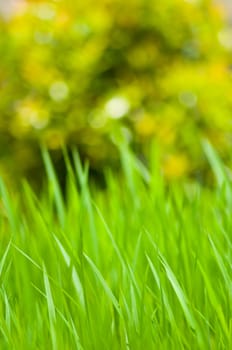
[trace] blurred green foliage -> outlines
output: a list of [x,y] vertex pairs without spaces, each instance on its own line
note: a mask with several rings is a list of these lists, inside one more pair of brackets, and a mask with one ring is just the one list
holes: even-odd
[[120,134],[140,155],[148,152],[150,142],[155,139],[161,150],[163,171],[168,178],[186,176],[199,176],[205,172],[206,163],[199,140],[203,137],[209,138],[224,159],[229,163],[232,138],[232,91],[230,66],[232,45],[231,30],[226,26],[221,9],[206,0],[172,0],[158,1],[136,0],[87,0],[83,1],[59,0],[53,1],[29,1],[19,2],[17,10],[9,19],[0,21],[0,52],[1,56],[0,73],[0,165],[2,173],[19,177],[23,175],[38,176],[41,172],[39,144],[44,143],[59,160],[63,145],[77,146],[82,157],[89,159],[93,168],[99,168],[108,163],[116,164],[117,152],[114,141]]

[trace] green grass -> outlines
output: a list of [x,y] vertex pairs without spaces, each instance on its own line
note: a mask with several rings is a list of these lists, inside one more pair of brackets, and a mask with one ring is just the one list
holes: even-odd
[[203,147],[216,176],[217,186],[213,189],[202,188],[196,184],[187,184],[166,186],[158,171],[155,152],[153,153],[149,172],[126,148],[122,149],[123,174],[119,176],[109,170],[105,171],[106,189],[101,189],[88,180],[88,166],[82,167],[77,153],[73,153],[74,168],[66,157],[68,175],[66,193],[62,194],[47,151],[42,151],[48,177],[47,186],[36,196],[27,183],[23,182],[19,192],[13,194],[1,181],[0,186],[0,349],[24,350],[41,349],[100,349],[232,349],[231,295],[232,291],[231,277],[232,185],[223,166],[209,144],[204,143]]

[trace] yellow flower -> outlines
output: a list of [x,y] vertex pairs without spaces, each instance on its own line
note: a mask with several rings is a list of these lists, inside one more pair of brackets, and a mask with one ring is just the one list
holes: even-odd
[[166,160],[165,159],[163,167],[164,175],[168,178],[178,178],[183,176],[186,175],[189,169],[189,161],[186,155],[182,153],[177,154],[168,156]]
[[157,128],[157,123],[154,116],[149,115],[145,115],[140,119],[139,119],[135,126],[136,130],[136,131],[140,136],[145,137],[154,135],[155,132]]

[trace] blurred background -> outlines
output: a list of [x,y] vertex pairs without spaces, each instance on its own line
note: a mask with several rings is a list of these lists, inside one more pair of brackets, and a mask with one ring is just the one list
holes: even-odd
[[76,146],[82,158],[89,161],[93,172],[100,174],[104,165],[116,167],[118,160],[117,142],[127,142],[142,160],[146,161],[152,142],[156,143],[160,149],[162,172],[168,180],[188,177],[203,182],[209,177],[208,168],[201,144],[203,138],[209,139],[228,166],[232,165],[231,147],[232,143],[232,3],[228,0],[169,0],[159,1],[137,0],[56,0],[52,1],[0,0],[0,175],[13,182],[25,176],[35,183],[39,181],[43,172],[40,150],[40,144],[45,145],[50,151],[59,173],[63,174],[62,148],[71,149]]

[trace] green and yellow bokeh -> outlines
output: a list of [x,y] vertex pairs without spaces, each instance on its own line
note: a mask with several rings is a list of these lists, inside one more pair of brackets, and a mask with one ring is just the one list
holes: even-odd
[[232,125],[232,61],[232,31],[226,21],[223,8],[207,0],[169,0],[159,1],[137,0],[77,0],[31,1],[20,1],[13,15],[0,21],[0,85],[0,172],[7,177],[37,176],[41,170],[40,144],[44,145],[59,158],[63,147],[77,147],[82,157],[88,159],[93,168],[100,169],[106,164],[116,164],[118,155],[114,140],[119,134],[139,155],[146,155],[153,140],[159,146],[162,162],[162,169],[167,179],[205,176],[206,162],[200,142],[202,138],[208,138],[228,165],[231,165]]

